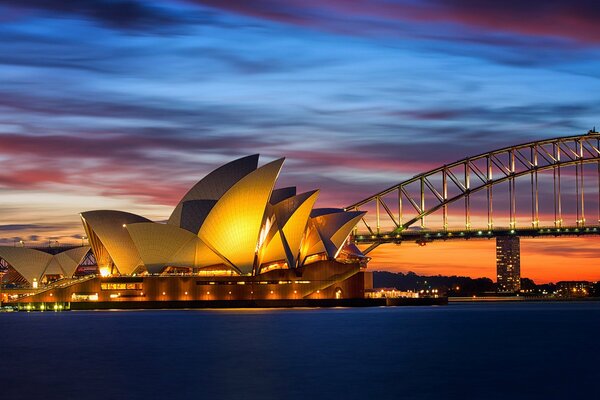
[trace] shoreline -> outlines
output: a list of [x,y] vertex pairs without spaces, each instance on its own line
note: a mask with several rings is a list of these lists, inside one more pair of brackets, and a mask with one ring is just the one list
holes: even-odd
[[141,310],[150,309],[154,310],[167,309],[235,309],[245,308],[249,309],[258,308],[323,308],[346,307],[351,308],[374,307],[417,306],[431,306],[448,305],[448,297],[440,297],[436,298],[383,298],[327,299],[303,299],[281,300],[223,300],[207,301],[203,300],[191,301],[126,301],[104,302],[66,302],[62,303],[50,302],[17,302],[6,304],[15,308],[19,311],[58,311],[81,310]]
[[537,297],[513,296],[479,296],[475,297],[448,297],[448,303],[464,303],[487,302],[589,302],[600,301],[600,297],[579,297],[559,298]]

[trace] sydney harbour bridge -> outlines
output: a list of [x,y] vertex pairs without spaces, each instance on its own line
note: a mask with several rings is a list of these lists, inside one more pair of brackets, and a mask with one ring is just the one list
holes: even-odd
[[352,239],[355,243],[369,245],[363,252],[368,253],[381,244],[414,241],[422,245],[435,240],[448,240],[486,238],[505,236],[539,237],[580,236],[600,234],[600,134],[593,129],[586,134],[535,141],[491,151],[444,165],[413,177],[346,207],[345,210],[368,211],[354,230]]

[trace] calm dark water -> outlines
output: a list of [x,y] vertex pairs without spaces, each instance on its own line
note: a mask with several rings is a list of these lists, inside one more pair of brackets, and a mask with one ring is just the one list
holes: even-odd
[[560,399],[600,399],[600,302],[577,303],[509,303],[450,305],[446,307],[418,307],[355,309],[188,311],[159,311],[32,313],[0,314],[1,347],[0,352],[0,398],[5,399],[426,399]]

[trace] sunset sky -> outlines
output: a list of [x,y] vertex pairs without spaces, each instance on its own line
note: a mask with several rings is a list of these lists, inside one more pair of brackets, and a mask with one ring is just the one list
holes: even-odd
[[[28,246],[53,240],[75,244],[82,233],[78,212],[96,209],[117,209],[136,213],[158,221],[167,219],[174,205],[192,184],[221,164],[247,154],[261,153],[261,163],[283,156],[287,158],[278,185],[297,185],[300,191],[321,188],[318,206],[346,206],[421,172],[464,157],[531,140],[579,134],[600,125],[600,5],[597,1],[367,0],[290,0],[172,1],[98,0],[82,1],[0,0],[0,244],[10,245],[23,239]],[[371,269],[495,277],[494,242],[485,240],[446,243],[386,245],[372,253]],[[531,239],[522,241],[522,275],[541,282],[569,279],[600,279],[600,238],[575,239]],[[588,223],[598,222],[597,195],[589,206]]]

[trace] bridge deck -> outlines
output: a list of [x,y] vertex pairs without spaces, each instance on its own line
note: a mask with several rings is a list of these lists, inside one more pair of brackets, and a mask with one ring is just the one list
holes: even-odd
[[600,235],[600,226],[587,226],[585,227],[563,227],[559,228],[551,227],[527,228],[496,228],[492,230],[417,230],[407,229],[398,234],[386,233],[375,234],[367,233],[358,233],[351,238],[356,244],[371,244],[400,243],[404,241],[413,241],[419,243],[425,243],[437,240],[489,239],[501,236],[537,237],[582,236],[587,236]]

